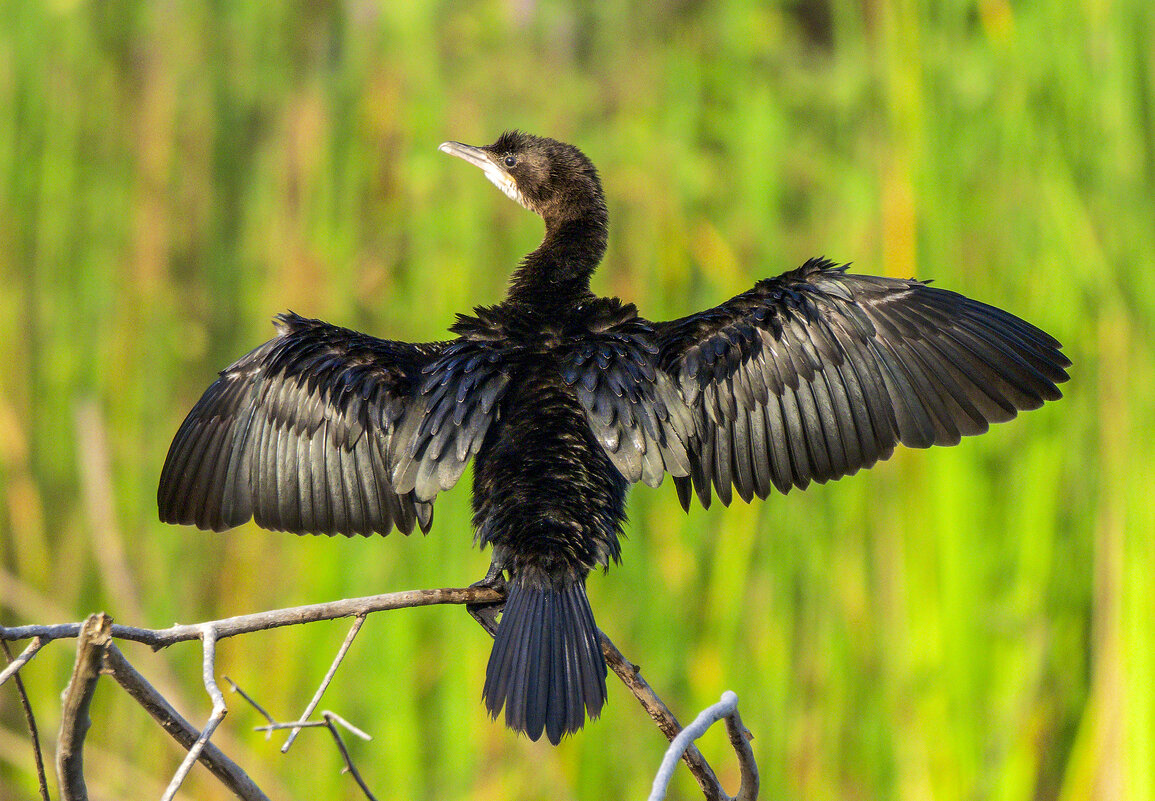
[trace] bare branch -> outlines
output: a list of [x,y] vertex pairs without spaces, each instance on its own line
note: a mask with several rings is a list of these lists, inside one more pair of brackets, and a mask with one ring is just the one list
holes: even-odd
[[5,640],[4,642],[4,651],[8,659],[9,663],[0,674],[0,687],[10,678],[16,675],[20,668],[34,657],[44,645],[44,640],[36,636],[29,644],[14,660]]
[[717,720],[733,711],[737,702],[737,697],[732,691],[726,691],[720,701],[704,710],[671,741],[653,783],[649,801],[663,801],[670,780],[677,762],[683,753],[697,739]]
[[733,801],[756,801],[759,792],[760,780],[757,766],[750,744],[752,735],[742,723],[735,695],[735,704],[732,712],[725,719],[727,731],[731,745],[734,749],[738,759],[741,781],[740,788]]
[[340,725],[348,730],[352,734],[365,741],[371,741],[372,737],[367,733],[352,724],[337,714],[326,709],[322,714],[326,721],[332,724],[333,723]]
[[724,718],[730,741],[738,758],[741,778],[741,785],[738,793],[732,800],[718,784],[717,792],[724,801],[756,801],[759,790],[759,779],[757,767],[749,742],[752,736],[742,723],[737,707],[737,695],[731,691],[725,691],[718,702],[704,710],[684,729],[675,737],[668,748],[654,780],[648,801],[663,801],[678,760],[697,738],[701,737],[709,727],[718,720]]
[[87,795],[83,772],[83,741],[91,724],[89,709],[96,685],[105,648],[110,643],[112,619],[104,613],[89,615],[81,626],[74,669],[63,699],[61,724],[58,741],[56,764],[62,799],[66,801],[86,801]]
[[171,801],[217,727],[227,713],[223,695],[220,690],[215,679],[215,649],[217,638],[215,627],[211,624],[201,624],[202,638],[203,662],[202,677],[204,685],[212,701],[212,709],[209,718],[199,736],[190,748],[162,797],[162,801]]
[[254,727],[254,731],[260,732],[264,732],[268,735],[275,731],[298,728],[302,729],[321,728],[325,728],[329,725],[324,720],[310,721],[299,721],[279,722],[271,719],[268,724]]
[[[227,676],[222,677],[228,682],[232,691],[238,694],[258,712],[272,724],[276,723],[273,717],[257,702],[235,682]],[[271,737],[271,727],[263,727],[266,732],[266,741]],[[262,730],[262,727],[258,727],[257,731]]]
[[[327,710],[322,711],[322,721],[310,721],[303,719],[291,722],[280,723],[271,717],[256,701],[233,682],[229,680],[233,690],[239,694],[269,721],[268,725],[258,726],[255,730],[264,732],[268,735],[277,730],[292,729],[294,734],[306,728],[327,728],[335,742],[344,762],[343,773],[350,773],[368,799],[376,801],[357,769],[335,725],[341,725],[358,737],[369,742],[372,737],[337,714]],[[360,624],[356,624],[346,639],[345,644],[350,643]]]
[[[198,759],[244,800],[267,798],[241,770],[208,741],[228,711],[215,678],[215,646],[218,639],[269,629],[345,617],[356,618],[323,681],[298,722],[277,723],[230,680],[233,688],[271,722],[258,730],[294,729],[282,750],[286,750],[301,728],[325,725],[332,733],[347,767],[368,798],[373,798],[352,763],[335,726],[338,722],[368,740],[368,736],[330,712],[324,712],[324,724],[308,722],[369,612],[441,604],[466,604],[484,628],[487,617],[474,614],[488,605],[492,613],[504,598],[502,589],[477,584],[472,587],[406,591],[263,612],[192,625],[176,625],[162,630],[115,625],[107,620],[107,636],[140,642],[157,650],[179,642],[201,639],[203,644],[203,682],[214,704],[204,730],[198,733],[128,663],[117,649],[105,640],[105,668],[189,752],[163,796],[170,800]],[[748,743],[749,736],[734,707],[727,718],[727,727],[743,779],[737,798],[730,800],[710,766],[687,734],[667,755],[675,764],[679,756],[685,761],[707,801],[755,801],[759,790],[758,770]],[[672,742],[683,733],[679,722],[639,673],[639,668],[627,660],[604,633],[599,633],[607,664],[630,690],[664,734]],[[48,640],[83,636],[82,623],[0,627],[0,641],[35,638],[17,660],[26,663]],[[16,670],[10,667],[3,673],[9,675]]]
[[[218,640],[242,634],[299,624],[363,615],[378,611],[442,604],[482,604],[498,602],[504,598],[501,591],[485,587],[466,587],[405,591],[289,608],[227,618],[211,622]],[[143,643],[157,650],[181,642],[201,639],[204,624],[174,625],[166,629],[150,629],[116,625],[112,627],[112,637]],[[78,637],[80,630],[80,623],[50,625],[32,625],[16,627],[0,627],[0,640],[17,640],[40,637],[46,640]]]
[[9,641],[20,640],[32,638],[39,638],[46,642],[58,639],[69,639],[78,637],[83,623],[67,623],[65,624],[31,625],[16,627],[8,627],[0,626],[0,640]]
[[[371,792],[356,768],[346,747],[334,723],[337,718],[334,714],[327,711],[322,713],[328,729],[333,737],[345,763],[345,769],[355,780],[369,801],[376,801],[375,796]],[[347,722],[341,721],[344,725],[348,726]]]
[[8,643],[0,641],[4,653],[9,663],[4,672],[6,677],[12,675],[32,743],[37,773],[39,793],[42,801],[50,801],[44,764],[41,749],[38,728],[24,684],[18,673],[20,666],[28,662],[41,647],[41,641],[36,637],[19,657],[13,659]]
[[[343,659],[365,620],[365,615],[358,615],[346,636],[334,660],[313,697],[300,717],[299,721],[306,721],[315,709],[333,678],[339,665]],[[296,727],[289,735],[281,749],[282,754],[287,752],[300,731],[300,727]]]
[[[634,695],[670,742],[683,730],[674,715],[641,676],[638,666],[629,662],[603,632],[599,632],[604,656],[610,668]],[[680,754],[697,781],[707,801],[724,801],[727,797],[712,769],[696,746],[691,743]]]
[[[129,662],[114,644],[110,644],[105,653],[104,669],[135,700],[185,749],[190,749],[200,736],[198,730],[178,713],[166,700]],[[211,743],[206,743],[199,757],[200,761],[233,793],[245,801],[270,801],[267,797],[245,772],[217,747]]]
[[322,713],[327,719],[318,721],[303,721],[277,722],[271,719],[269,724],[255,727],[255,731],[271,732],[278,730],[298,728],[302,729],[311,728],[321,728],[329,726],[331,722],[340,725],[359,738],[366,741],[373,740],[370,735],[335,713],[326,710]]

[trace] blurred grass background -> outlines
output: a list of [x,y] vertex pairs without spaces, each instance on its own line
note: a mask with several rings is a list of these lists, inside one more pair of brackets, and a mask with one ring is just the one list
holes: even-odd
[[[866,474],[753,505],[682,514],[671,486],[634,492],[623,566],[589,581],[596,618],[683,720],[733,688],[752,732],[766,799],[1152,799],[1155,795],[1155,509],[1151,501],[1155,423],[1155,6],[1144,0],[583,3],[501,0],[461,3],[0,0],[0,606],[5,624],[73,621],[102,608],[124,623],[157,626],[391,590],[467,584],[483,576],[488,558],[471,547],[466,486],[440,497],[431,535],[329,541],[243,529],[221,536],[158,524],[153,492],[171,435],[216,371],[271,335],[270,316],[286,308],[391,338],[440,339],[454,312],[500,299],[510,267],[537,243],[541,224],[435,146],[446,138],[484,144],[511,126],[579,143],[601,169],[612,214],[611,247],[594,289],[631,299],[656,320],[710,306],[815,254],[855,262],[858,271],[920,277],[1006,308],[1056,334],[1075,363],[1065,399],[953,449],[902,453]],[[585,799],[644,797],[665,744],[632,698],[613,682],[605,716],[556,749],[516,738],[484,716],[479,694],[490,642],[460,608],[428,608],[371,617],[323,704],[374,734],[351,746],[360,769],[382,798]],[[97,692],[86,763],[94,799],[158,797],[181,753],[108,681]],[[332,658],[346,625],[336,622],[222,642],[219,666],[283,720],[298,714]],[[359,798],[327,736],[303,736],[286,758],[250,728],[262,721],[237,699],[217,739],[276,799]],[[194,645],[157,655],[126,645],[127,653],[192,721],[208,715]],[[0,797],[33,797],[32,758],[12,688],[0,689]],[[73,649],[65,642],[48,647],[23,673],[50,750]],[[731,788],[737,777],[722,733],[712,732],[702,747]],[[225,797],[198,768],[184,797]],[[673,797],[699,795],[682,770]]]

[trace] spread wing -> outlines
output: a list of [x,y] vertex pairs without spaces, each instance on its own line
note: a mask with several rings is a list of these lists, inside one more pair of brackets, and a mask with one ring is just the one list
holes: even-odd
[[690,478],[676,478],[680,500],[688,508],[691,483],[704,507],[711,503],[711,483],[724,505],[731,501],[731,486],[745,501],[770,493],[842,477],[890,456],[898,442],[914,448],[957,444],[962,436],[985,432],[991,422],[1001,422],[1062,396],[1056,385],[1066,380],[1069,361],[1051,336],[1009,313],[922,282],[849,274],[825,260],[812,260],[799,269],[769,280],[713,309],[655,326],[661,367],[676,381],[695,417],[697,436],[691,452]]
[[605,319],[581,332],[562,360],[561,375],[564,382],[573,389],[594,435],[622,476],[634,484],[640,480],[653,487],[659,486],[666,471],[681,477],[689,475],[690,463],[688,448],[694,429],[694,420],[673,380],[657,366],[659,352],[650,326],[638,318],[632,305],[614,305],[607,310]]
[[396,488],[390,480],[398,451],[407,446],[398,437],[399,424],[410,405],[424,368],[444,346],[387,342],[290,313],[277,317],[278,336],[226,368],[190,412],[173,441],[160,477],[158,500],[161,521],[221,531],[253,519],[263,528],[301,533],[386,534],[395,526],[407,535],[417,522],[425,532],[432,522],[432,504]]

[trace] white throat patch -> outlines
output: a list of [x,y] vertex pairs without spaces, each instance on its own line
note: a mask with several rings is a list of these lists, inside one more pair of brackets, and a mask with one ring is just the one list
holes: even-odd
[[486,163],[483,168],[484,173],[488,180],[501,190],[507,197],[518,203],[525,208],[531,210],[523,195],[518,190],[514,181],[504,172],[494,164],[490,163]]

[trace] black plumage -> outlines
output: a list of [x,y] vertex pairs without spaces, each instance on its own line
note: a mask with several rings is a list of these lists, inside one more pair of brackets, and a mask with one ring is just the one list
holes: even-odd
[[157,491],[161,520],[221,531],[252,518],[263,527],[300,533],[363,534],[430,528],[435,494],[452,487],[474,456],[473,518],[479,544],[494,551],[489,581],[508,580],[508,593],[482,691],[489,712],[536,741],[544,732],[553,744],[599,713],[606,698],[605,666],[584,584],[590,570],[619,559],[626,490],[638,481],[657,487],[668,471],[687,510],[694,493],[707,508],[714,494],[727,505],[734,491],[744,500],[849,475],[890,456],[896,446],[949,445],[1059,396],[1069,363],[1051,336],[1006,312],[918,281],[858,275],[818,258],[706,311],[658,324],[642,319],[633,305],[592,295],[588,283],[606,248],[607,212],[596,169],[578,149],[553,140],[510,131],[485,148],[446,142],[441,149],[477,165],[497,187],[546,221],[544,242],[515,269],[505,302],[458,317],[450,342],[416,344],[385,341],[288,313],[277,319],[278,335],[222,372],[189,414],[172,443]]

